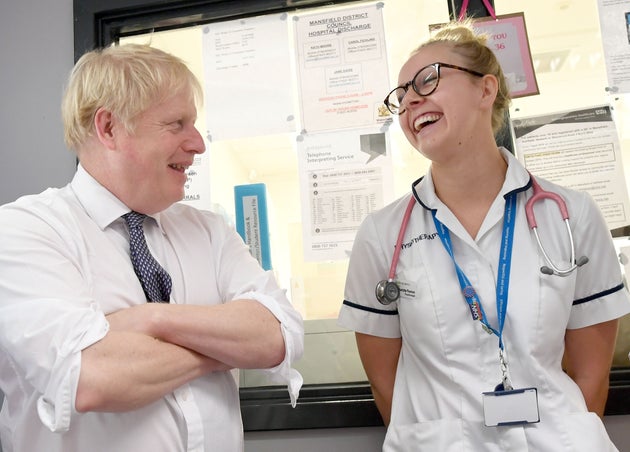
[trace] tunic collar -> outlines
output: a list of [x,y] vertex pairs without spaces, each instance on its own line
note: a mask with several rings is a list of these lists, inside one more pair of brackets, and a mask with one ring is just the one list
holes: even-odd
[[[504,183],[498,195],[504,197],[515,191],[526,191],[531,185],[529,173],[513,154],[504,147],[500,147],[499,149],[508,166]],[[436,195],[430,169],[424,176],[412,183],[412,193],[420,205],[428,210],[434,210],[445,206]]]

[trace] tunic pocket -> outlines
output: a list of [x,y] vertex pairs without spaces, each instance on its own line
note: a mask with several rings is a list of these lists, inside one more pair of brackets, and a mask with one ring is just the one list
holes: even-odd
[[569,414],[563,417],[564,429],[568,437],[568,441],[572,444],[572,451],[577,452],[591,452],[595,451],[602,452],[618,452],[618,450],[614,445],[610,439],[601,420],[595,413],[588,412],[586,413],[579,413]]
[[383,452],[427,451],[436,452],[465,452],[462,440],[463,436],[463,430],[462,421],[458,419],[440,419],[442,420],[426,421],[417,423],[402,425],[391,425],[388,429],[383,447]]

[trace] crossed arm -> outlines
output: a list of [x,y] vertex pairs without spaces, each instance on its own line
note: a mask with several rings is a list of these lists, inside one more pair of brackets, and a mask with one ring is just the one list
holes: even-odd
[[75,404],[77,411],[125,411],[138,408],[156,400],[185,383],[209,372],[228,370],[234,368],[270,368],[282,362],[285,354],[284,341],[279,322],[269,310],[255,300],[236,300],[229,303],[212,306],[179,305],[155,303],[140,305],[118,311],[107,316],[111,331],[101,340],[82,351],[81,370]]

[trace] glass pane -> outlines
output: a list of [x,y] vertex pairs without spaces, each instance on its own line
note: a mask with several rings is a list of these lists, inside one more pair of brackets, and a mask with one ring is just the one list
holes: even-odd
[[[586,108],[605,104],[612,105],[614,118],[619,137],[626,181],[626,185],[630,187],[630,94],[612,95],[607,90],[608,84],[597,2],[593,0],[574,2],[558,2],[541,7],[535,2],[524,0],[495,0],[496,12],[524,12],[532,57],[539,89],[540,95],[514,99],[510,113],[511,119]],[[630,367],[628,356],[630,349],[630,315],[621,320],[613,366],[618,367]],[[629,240],[627,236],[614,239],[619,248]]]
[[[342,299],[348,260],[309,262],[304,259],[302,232],[302,210],[295,133],[277,133],[242,139],[216,140],[208,144],[209,181],[213,209],[234,223],[234,186],[261,182],[266,184],[270,223],[271,260],[276,276],[306,320],[306,357],[298,365],[308,383],[345,382],[365,379],[356,351],[353,334],[337,327],[335,321]],[[607,104],[614,108],[624,161],[630,166],[630,100],[628,94],[611,96],[606,90],[607,82],[596,0],[557,3],[541,8],[537,3],[524,0],[494,0],[497,13],[524,12],[540,94],[514,100],[509,116],[515,118]],[[398,70],[418,43],[428,36],[429,25],[448,22],[448,7],[445,1],[389,0],[384,2],[383,13],[389,68],[390,90],[397,84]],[[182,57],[203,82],[202,25],[187,28],[121,38],[120,42],[148,43]],[[387,131],[394,165],[393,195],[386,203],[408,192],[412,182],[427,171],[428,162],[410,147],[395,121]],[[629,367],[630,317],[622,320],[615,360],[615,366]],[[198,129],[207,135],[205,111],[221,106],[209,104],[199,111]],[[245,372],[241,382],[247,385],[259,384],[256,375]],[[250,83],[264,85],[265,80],[252,79]],[[305,9],[288,15],[309,13],[314,10]],[[624,172],[629,186],[630,168]],[[628,241],[628,232],[618,240]],[[400,27],[412,23],[414,27]],[[232,120],[240,123],[239,116]]]

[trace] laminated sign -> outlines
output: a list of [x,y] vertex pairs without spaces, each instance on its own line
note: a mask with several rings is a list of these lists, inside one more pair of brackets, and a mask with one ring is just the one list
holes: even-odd
[[[473,18],[472,26],[477,32],[486,34],[488,38],[487,46],[492,50],[501,66],[510,91],[511,97],[516,98],[539,94],[538,86],[532,60],[525,22],[524,12],[497,16],[491,10],[491,17],[483,17]],[[429,26],[431,34],[446,24],[433,24]]]
[[271,270],[271,265],[268,222],[267,215],[266,190],[265,184],[260,183],[258,184],[239,185],[234,187],[235,200],[236,230],[249,247],[251,255],[255,258],[265,270]]

